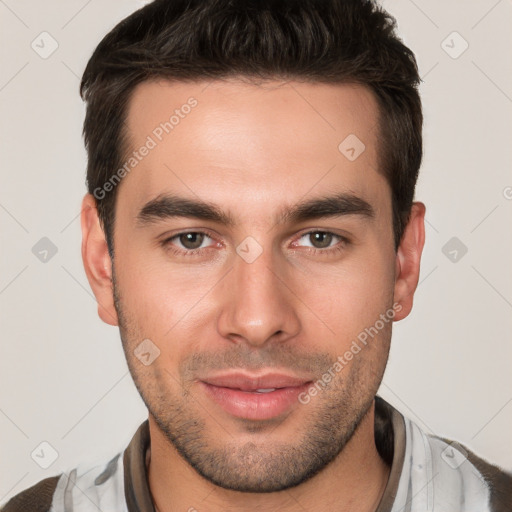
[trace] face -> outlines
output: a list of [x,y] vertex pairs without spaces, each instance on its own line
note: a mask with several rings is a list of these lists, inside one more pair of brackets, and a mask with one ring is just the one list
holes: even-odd
[[226,488],[252,492],[271,492],[300,484],[321,470],[339,454],[370,409],[384,371],[388,355],[392,320],[404,316],[406,286],[399,282],[400,262],[394,249],[390,187],[378,168],[377,104],[371,92],[361,86],[271,82],[256,86],[232,80],[207,83],[143,83],[134,91],[128,111],[129,157],[135,158],[118,188],[114,240],[114,290],[93,284],[103,320],[119,326],[129,369],[154,423],[186,461],[209,481]]

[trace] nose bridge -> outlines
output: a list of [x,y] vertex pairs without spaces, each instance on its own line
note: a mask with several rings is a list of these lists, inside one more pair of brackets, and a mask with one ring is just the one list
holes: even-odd
[[262,345],[270,339],[278,337],[281,341],[296,334],[299,328],[299,322],[293,301],[293,296],[284,284],[285,276],[279,277],[283,267],[270,250],[258,250],[249,240],[248,245],[241,244],[237,249],[232,270],[226,283],[219,322],[219,329],[222,335],[233,340],[243,340],[252,345]]

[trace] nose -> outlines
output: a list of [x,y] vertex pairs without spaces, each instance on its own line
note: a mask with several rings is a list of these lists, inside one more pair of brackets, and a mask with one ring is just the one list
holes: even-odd
[[218,322],[218,328],[220,335],[234,342],[247,344],[255,348],[260,347],[270,342],[283,342],[297,335],[300,330],[300,323],[296,308],[298,300],[294,295],[287,282],[287,277],[284,271],[285,265],[274,262],[270,251],[264,251],[256,260],[249,263],[237,255],[234,258],[234,265],[223,284],[222,290],[217,291],[222,294],[221,301],[222,307]]

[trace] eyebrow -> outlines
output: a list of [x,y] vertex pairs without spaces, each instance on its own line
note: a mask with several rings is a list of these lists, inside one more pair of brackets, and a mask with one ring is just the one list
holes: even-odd
[[[192,218],[219,223],[231,227],[237,223],[231,214],[225,212],[215,205],[201,200],[191,199],[179,196],[166,194],[158,196],[145,204],[137,215],[137,224],[141,227],[164,220],[175,218]],[[320,218],[345,216],[350,215],[357,215],[370,219],[375,217],[375,212],[372,206],[362,198],[349,193],[339,193],[334,195],[316,198],[283,208],[277,219],[277,224],[288,223],[292,224]]]

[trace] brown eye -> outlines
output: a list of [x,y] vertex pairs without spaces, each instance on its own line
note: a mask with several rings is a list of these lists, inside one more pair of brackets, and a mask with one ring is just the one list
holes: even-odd
[[345,250],[350,243],[350,240],[343,236],[329,231],[317,230],[312,230],[301,235],[298,241],[294,242],[292,246],[297,247],[301,246],[306,248],[311,252],[317,254],[333,254],[339,251]]
[[313,247],[321,249],[330,247],[333,240],[333,234],[328,232],[322,232],[313,232],[309,234],[309,238],[313,246]]
[[215,238],[206,232],[200,231],[184,231],[161,241],[161,244],[167,254],[171,254],[177,257],[188,256],[204,256],[206,252],[213,250],[218,244],[215,243]]
[[183,233],[177,236],[179,241],[184,248],[192,250],[197,249],[201,246],[205,238],[205,234],[198,232],[190,232],[188,233]]

